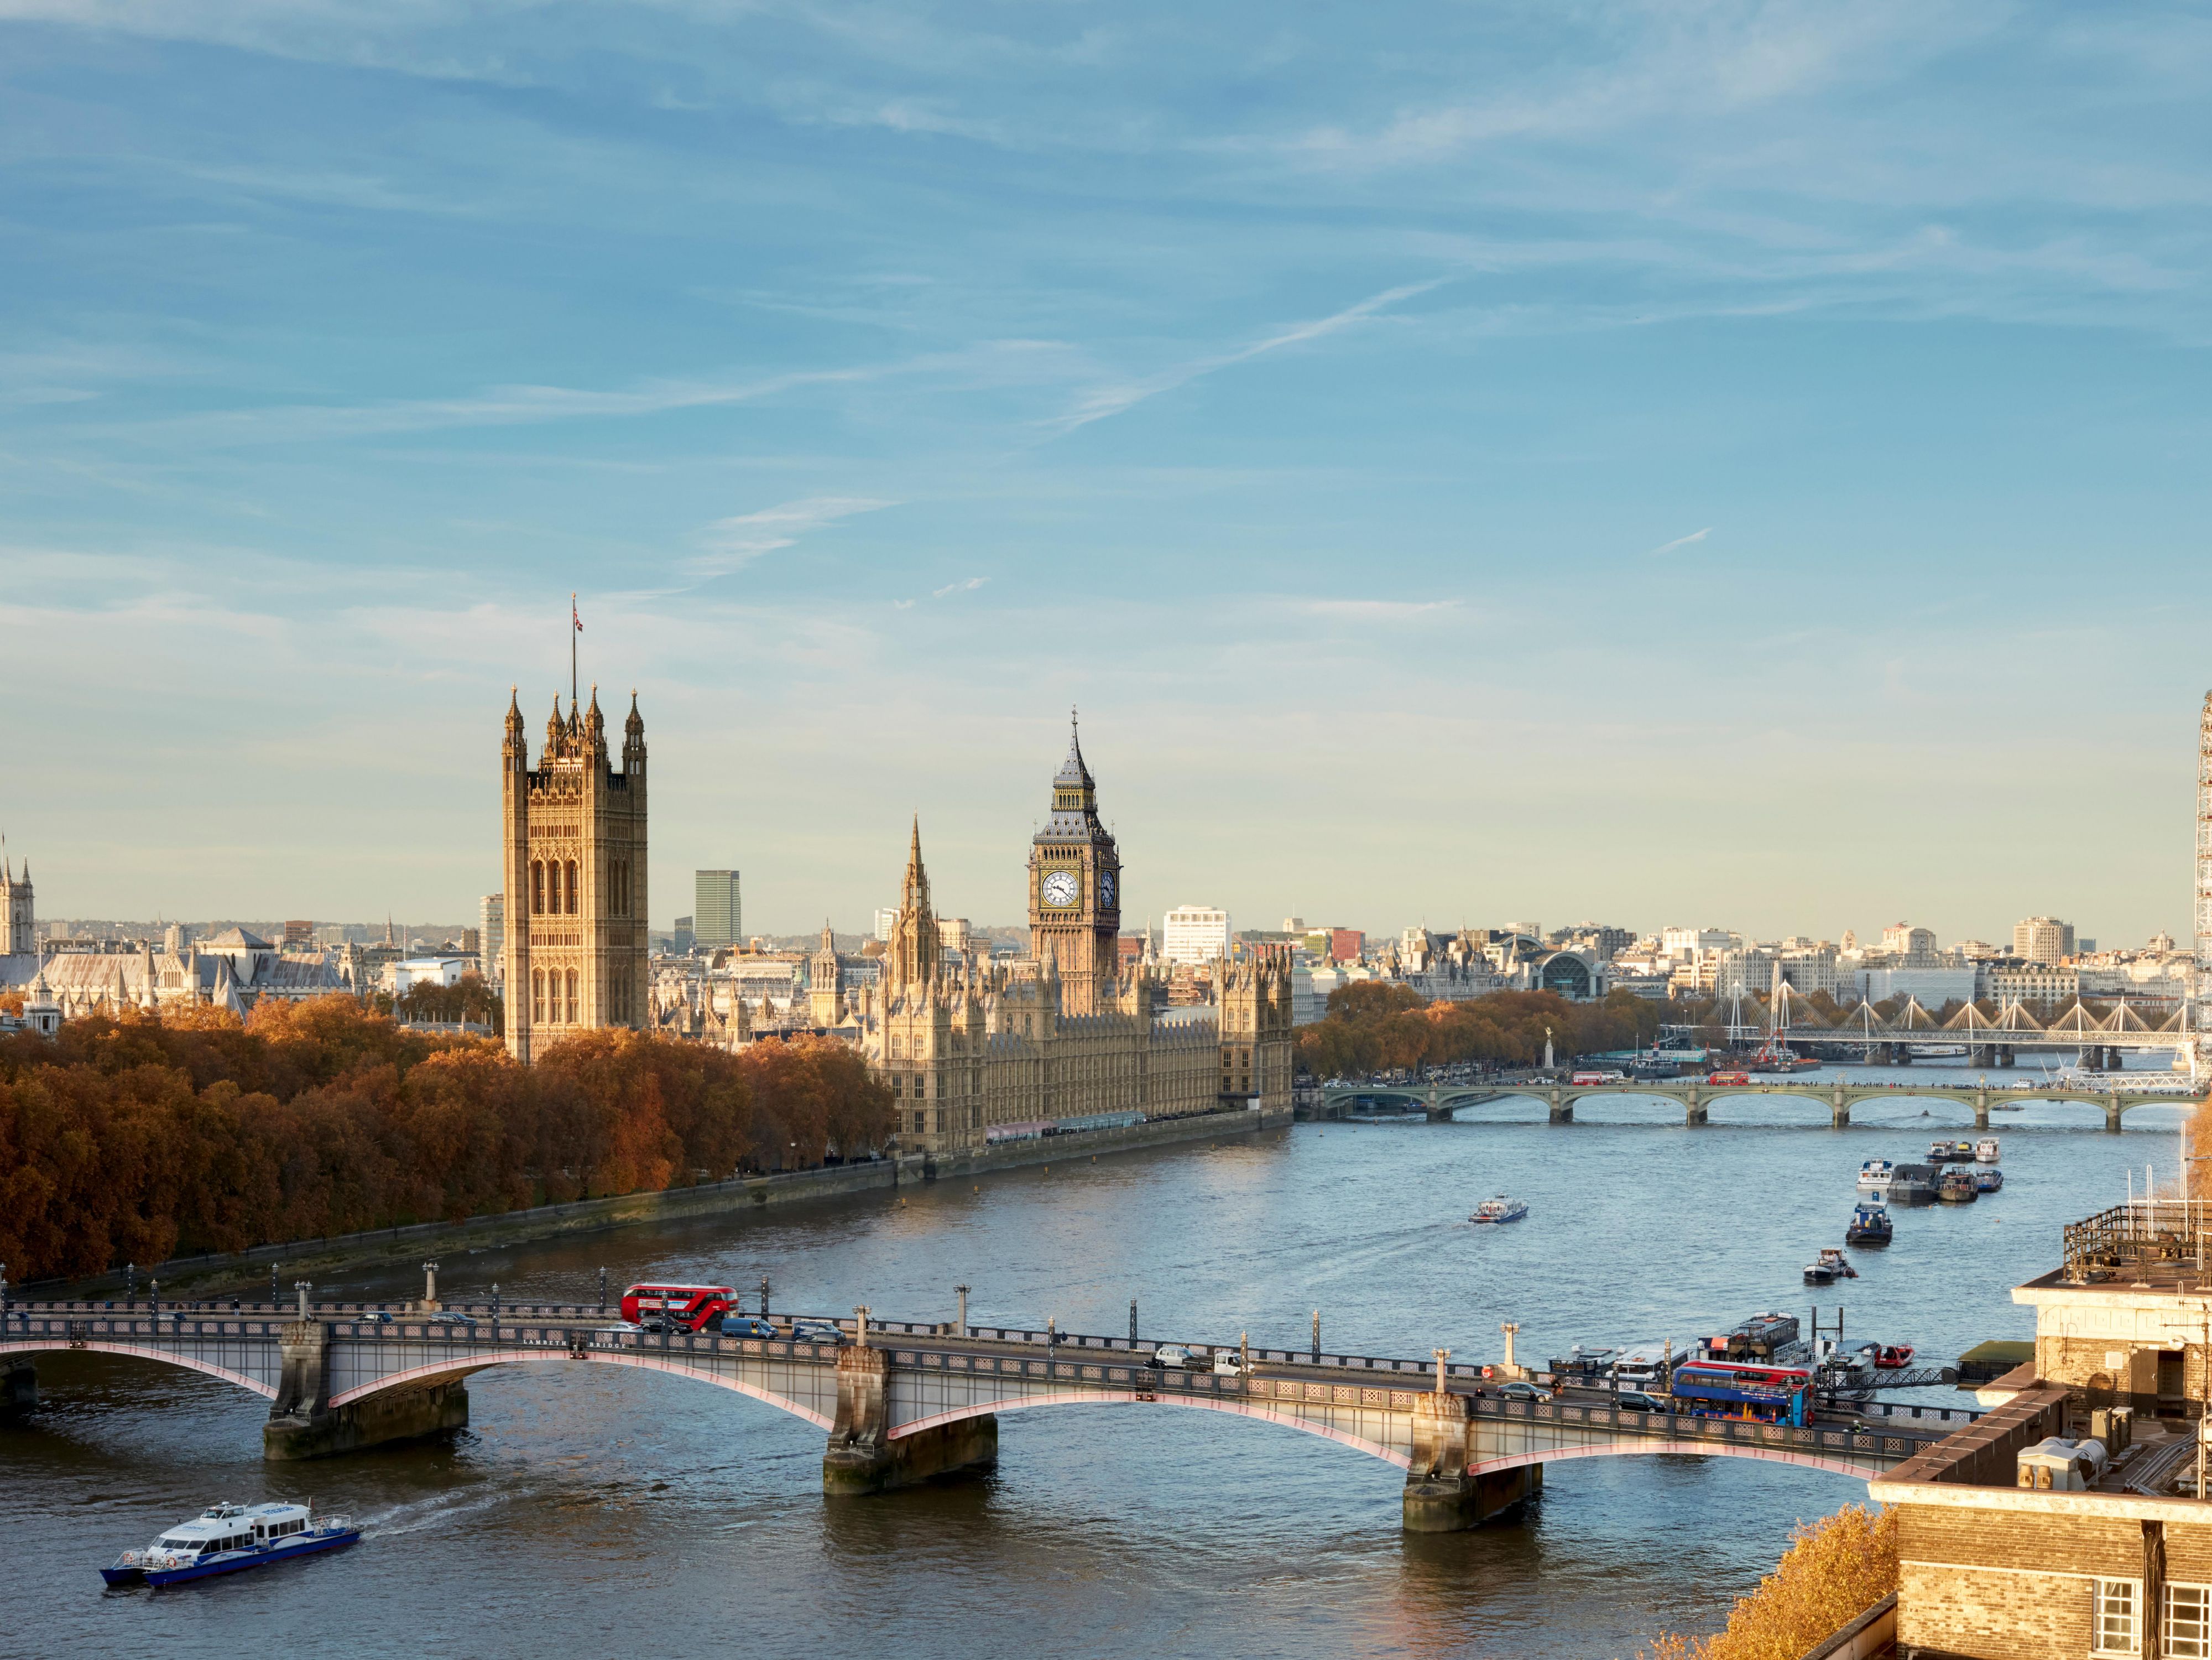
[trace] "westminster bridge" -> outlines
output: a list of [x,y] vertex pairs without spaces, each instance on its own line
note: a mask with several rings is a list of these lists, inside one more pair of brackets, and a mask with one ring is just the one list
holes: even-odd
[[[0,1402],[33,1405],[39,1353],[79,1352],[124,1356],[201,1372],[269,1400],[264,1455],[275,1460],[325,1456],[460,1427],[468,1422],[467,1377],[495,1365],[617,1366],[680,1377],[750,1397],[827,1432],[822,1483],[827,1494],[874,1493],[995,1461],[999,1414],[1037,1408],[1137,1403],[1237,1416],[1325,1438],[1404,1470],[1404,1524],[1413,1531],[1451,1531],[1509,1511],[1540,1492],[1544,1464],[1588,1456],[1667,1453],[1750,1458],[1872,1480],[1969,1424],[1971,1410],[1856,1404],[1847,1416],[1804,1427],[1621,1409],[1605,1402],[1509,1400],[1484,1388],[1492,1368],[1449,1362],[1447,1350],[1427,1360],[1188,1344],[1206,1370],[1153,1367],[1151,1341],[960,1324],[875,1322],[865,1309],[848,1319],[800,1322],[822,1341],[637,1330],[583,1305],[197,1305],[163,1309],[110,1303],[45,1303],[0,1309]],[[1237,1369],[1212,1371],[1215,1357],[1231,1355]]]
[[2135,1089],[2119,1084],[2103,1089],[2058,1085],[1872,1082],[1798,1081],[1781,1077],[1738,1084],[1714,1083],[1704,1079],[1578,1083],[1542,1080],[1414,1086],[1331,1082],[1322,1090],[1321,1116],[1353,1117],[1361,1105],[1420,1112],[1431,1122],[1446,1122],[1463,1108],[1511,1098],[1531,1098],[1547,1106],[1551,1123],[1571,1123],[1577,1101],[1615,1096],[1665,1098],[1682,1104],[1686,1125],[1705,1125],[1714,1103],[1752,1095],[1796,1098],[1827,1107],[1832,1128],[1849,1127],[1853,1106],[1870,1100],[1929,1099],[1955,1103],[1971,1110],[1976,1129],[1990,1128],[1991,1113],[2043,1102],[2080,1102],[2102,1110],[2106,1130],[2118,1133],[2126,1111],[2153,1104],[2194,1109],[2205,1098],[2203,1089],[2185,1089],[2172,1082]]

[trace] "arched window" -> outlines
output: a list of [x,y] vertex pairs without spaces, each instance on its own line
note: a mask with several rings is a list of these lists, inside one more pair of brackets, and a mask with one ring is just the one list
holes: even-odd
[[544,868],[542,861],[533,860],[531,866],[531,892],[530,907],[532,914],[543,914],[544,908]]
[[[571,970],[567,972],[566,997],[566,1007],[567,1019],[569,1024],[574,1024],[579,1020],[578,978],[576,970]],[[573,862],[569,867],[573,871]]]
[[533,970],[532,974],[532,1021],[542,1025],[545,1020],[545,975],[544,970]]
[[577,910],[577,868],[575,860],[572,860],[566,863],[566,900],[565,909],[567,914],[574,915]]

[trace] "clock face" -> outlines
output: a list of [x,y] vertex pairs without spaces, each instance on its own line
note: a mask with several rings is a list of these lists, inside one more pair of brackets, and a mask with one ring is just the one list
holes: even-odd
[[1111,907],[1115,902],[1117,888],[1116,874],[1109,869],[1100,873],[1099,882],[1100,898],[1103,904]]
[[1041,899],[1046,906],[1055,908],[1068,908],[1076,905],[1079,896],[1079,882],[1075,873],[1065,871],[1054,871],[1045,876],[1040,888]]

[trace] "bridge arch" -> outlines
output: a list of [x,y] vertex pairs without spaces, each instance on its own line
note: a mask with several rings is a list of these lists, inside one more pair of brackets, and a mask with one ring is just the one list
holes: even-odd
[[888,1433],[892,1441],[927,1430],[975,1418],[1039,1408],[1114,1405],[1156,1405],[1206,1410],[1271,1423],[1334,1442],[1403,1468],[1410,1465],[1410,1453],[1318,1421],[1248,1401],[1149,1394],[1138,1391],[1092,1391],[1043,1394],[967,1406],[895,1426]]
[[1534,1464],[1547,1464],[1591,1457],[1674,1454],[1698,1456],[1735,1457],[1796,1465],[1866,1481],[1875,1478],[1846,1461],[1792,1450],[1700,1441],[1655,1441],[1647,1443],[1613,1443],[1516,1453],[1469,1465],[1469,1474],[1479,1475],[1504,1471]]
[[85,1353],[112,1354],[196,1372],[239,1386],[265,1399],[274,1400],[277,1392],[275,1383],[191,1356],[133,1344],[89,1339],[70,1341],[57,1337],[51,1339],[19,1339],[0,1341],[0,1355]]
[[441,1382],[456,1382],[495,1367],[524,1365],[563,1364],[576,1361],[659,1372],[718,1387],[763,1402],[827,1431],[832,1427],[832,1419],[787,1397],[745,1380],[687,1365],[675,1353],[665,1356],[645,1351],[586,1349],[579,1352],[562,1350],[526,1352],[459,1361],[443,1361],[398,1371],[352,1389],[332,1393],[327,1404],[333,1409],[398,1389],[418,1388]]

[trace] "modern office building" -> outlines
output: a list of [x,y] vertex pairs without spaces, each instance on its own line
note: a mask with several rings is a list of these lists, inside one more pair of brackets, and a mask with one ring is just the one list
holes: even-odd
[[1226,910],[1204,906],[1183,906],[1170,909],[1164,917],[1160,955],[1165,962],[1196,964],[1226,958],[1230,953],[1231,919]]
[[501,893],[480,896],[478,935],[481,972],[486,982],[495,985],[501,983],[503,963],[505,898]]
[[739,873],[733,869],[696,871],[693,930],[697,945],[709,948],[733,946],[741,942],[743,924]]
[[2056,964],[2076,954],[2074,925],[2044,916],[2034,916],[2016,923],[2013,933],[2013,954],[2033,963]]

